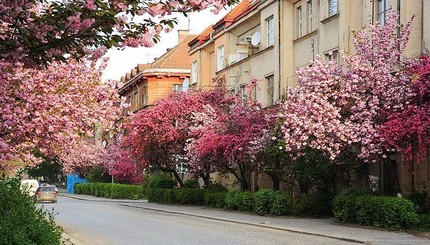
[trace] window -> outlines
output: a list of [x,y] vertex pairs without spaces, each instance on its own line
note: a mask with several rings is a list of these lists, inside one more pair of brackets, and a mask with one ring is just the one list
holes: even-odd
[[217,55],[218,60],[217,65],[217,71],[222,70],[224,67],[224,46],[220,46],[219,48],[218,46]]
[[338,1],[336,0],[327,0],[327,9],[328,17],[332,16],[336,14],[337,14],[337,7]]
[[378,22],[379,22],[381,26],[384,26],[385,24],[385,19],[388,14],[389,6],[389,0],[378,0],[377,13]]
[[183,84],[173,84],[172,91],[175,92],[179,92],[183,91]]
[[297,37],[301,37],[303,34],[303,26],[302,13],[302,9],[300,5],[299,8],[298,6],[296,10],[297,32]]
[[192,69],[191,78],[191,84],[193,84],[197,83],[198,79],[198,66],[197,61],[193,61],[195,62],[192,62],[192,67],[191,71]]
[[266,105],[270,106],[274,105],[274,76],[272,75],[267,77],[266,77],[268,92],[268,104]]
[[308,0],[310,1],[307,1],[307,7],[308,23],[308,31],[309,33],[313,31],[313,5],[312,0]]
[[273,46],[274,44],[274,20],[273,16],[270,16],[270,17],[266,19],[267,33],[267,46]]
[[329,61],[334,61],[332,60],[336,61],[337,64],[339,60],[338,61],[339,57],[338,52],[336,49],[335,51],[331,51],[325,54],[326,60]]
[[133,98],[133,103],[132,101],[133,107],[132,105],[132,110],[135,111],[138,109],[139,105],[139,100],[138,91],[135,91],[132,98]]
[[246,92],[246,87],[247,86],[244,85],[240,86],[240,94],[242,101],[244,101],[248,99],[247,90]]
[[148,85],[146,82],[143,86],[143,106],[147,106],[148,104]]

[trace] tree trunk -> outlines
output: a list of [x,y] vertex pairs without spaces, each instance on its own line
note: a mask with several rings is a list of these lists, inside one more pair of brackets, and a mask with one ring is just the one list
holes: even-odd
[[206,189],[210,188],[210,174],[208,173],[200,173],[200,175],[199,175],[202,179],[204,183],[204,188]]
[[272,186],[273,190],[275,190],[276,191],[280,189],[280,179],[278,175],[276,174],[271,174],[273,175],[268,175],[271,177],[272,181]]

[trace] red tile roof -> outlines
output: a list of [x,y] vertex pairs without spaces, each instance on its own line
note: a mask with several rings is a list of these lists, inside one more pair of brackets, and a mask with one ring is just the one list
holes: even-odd
[[208,39],[209,41],[210,35],[215,32],[213,31],[218,27],[224,25],[224,27],[227,27],[233,24],[248,13],[258,7],[258,6],[261,2],[261,0],[243,0],[229,12],[221,19],[215,24],[210,26],[200,33],[197,38],[194,39],[189,42],[189,46],[190,46],[197,41],[198,41],[198,45],[205,43]]

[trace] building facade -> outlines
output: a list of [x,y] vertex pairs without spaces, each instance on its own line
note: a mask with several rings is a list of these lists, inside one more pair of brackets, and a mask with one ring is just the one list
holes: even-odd
[[130,105],[124,112],[124,116],[129,112],[136,112],[142,109],[152,106],[158,100],[168,97],[172,92],[183,91],[185,83],[189,80],[191,73],[190,69],[191,65],[190,58],[188,54],[188,42],[196,37],[193,35],[188,35],[188,31],[179,31],[179,44],[169,50],[163,55],[150,64],[139,64],[127,74],[120,79],[123,84],[119,90],[119,95],[126,97],[126,102]]
[[[246,99],[251,96],[266,107],[272,106],[285,98],[286,88],[297,86],[297,69],[307,66],[319,56],[329,60],[340,60],[340,50],[349,55],[355,53],[352,30],[361,30],[364,26],[378,23],[383,26],[385,18],[390,10],[399,12],[399,24],[405,23],[414,16],[412,31],[403,58],[414,58],[423,53],[430,53],[430,18],[424,18],[430,12],[430,1],[424,0],[267,0],[243,0],[217,23],[209,27],[189,43],[191,63],[191,89],[209,89],[216,86],[223,86]],[[369,175],[378,177],[381,191],[390,192],[389,188],[397,174],[402,192],[409,192],[412,188],[426,190],[430,195],[430,158],[425,164],[402,164],[395,159],[388,163],[368,164],[364,178],[358,181],[360,185],[369,186]],[[261,188],[270,187],[264,176],[254,176],[254,185]],[[390,164],[395,164],[396,173],[391,173],[386,166]],[[252,91],[246,90],[252,87]]]

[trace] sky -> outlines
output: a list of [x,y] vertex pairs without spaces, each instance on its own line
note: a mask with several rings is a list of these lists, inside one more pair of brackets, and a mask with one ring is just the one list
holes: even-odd
[[[181,14],[176,15],[179,21],[175,28],[170,33],[162,33],[161,37],[161,41],[151,48],[127,48],[121,51],[114,49],[109,50],[106,56],[110,57],[108,65],[103,73],[102,80],[112,79],[117,81],[128,72],[139,64],[151,63],[156,58],[167,52],[166,49],[174,47],[178,42],[178,34],[177,30],[181,30],[190,29],[190,34],[198,34],[200,33],[209,26],[215,23],[223,17],[230,9],[222,10],[218,15],[212,14],[208,9],[201,12],[192,13],[188,14],[189,20]],[[187,28],[189,24],[190,28]]]

